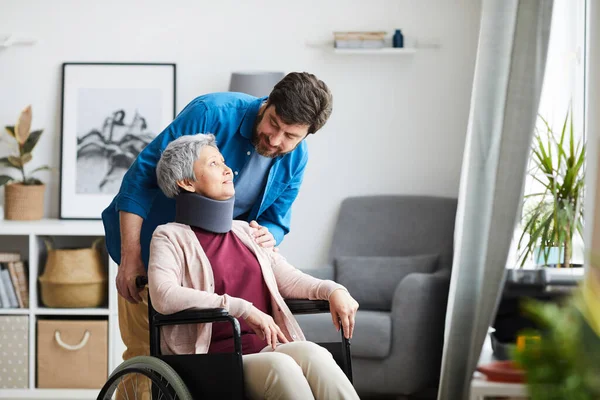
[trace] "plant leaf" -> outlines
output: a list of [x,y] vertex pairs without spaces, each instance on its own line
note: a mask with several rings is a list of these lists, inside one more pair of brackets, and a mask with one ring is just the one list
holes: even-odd
[[29,136],[31,126],[32,116],[32,110],[30,104],[22,111],[17,122],[15,126],[15,136],[19,144],[22,145],[24,144]]
[[37,168],[36,168],[30,172],[30,175],[32,175],[32,174],[40,171],[51,170],[52,170],[52,168],[48,166],[41,166]]
[[5,128],[8,134],[14,138],[16,139],[15,132],[15,127],[13,126],[5,126]]
[[16,156],[7,156],[8,160],[11,165],[16,168],[22,168],[23,165],[22,162],[21,158]]
[[14,179],[10,176],[6,175],[0,175],[0,186],[2,186],[13,180]]
[[24,165],[32,160],[32,154],[30,153],[26,153],[21,156],[21,161],[23,165]]
[[27,153],[31,153],[36,145],[43,131],[44,130],[38,130],[31,132],[31,133],[24,144],[21,148],[21,150],[22,154]]

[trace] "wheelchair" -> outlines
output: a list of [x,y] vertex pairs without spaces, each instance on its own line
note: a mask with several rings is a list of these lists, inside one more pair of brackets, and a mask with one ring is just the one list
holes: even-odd
[[[97,400],[120,399],[132,400],[141,398],[145,399],[184,400],[215,399],[245,399],[241,336],[239,321],[223,309],[191,309],[168,315],[163,315],[155,311],[148,295],[148,305],[150,332],[150,356],[138,356],[125,361],[114,370],[100,391]],[[221,353],[178,355],[162,355],[160,348],[161,326],[187,324],[212,323],[215,322],[229,322],[233,331],[234,353]],[[317,343],[328,350],[352,383],[351,345],[349,340],[345,338],[342,326],[340,342]],[[286,303],[293,314],[329,313],[329,302],[325,300],[307,300],[287,299]],[[140,393],[140,388],[136,386],[140,377],[145,377],[150,384],[145,392]],[[138,277],[136,283],[140,288],[147,284],[147,277]],[[128,390],[133,390],[134,398],[128,394]]]

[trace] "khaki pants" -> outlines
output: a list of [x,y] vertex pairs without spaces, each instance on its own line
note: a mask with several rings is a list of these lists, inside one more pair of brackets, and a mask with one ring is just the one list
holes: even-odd
[[306,341],[301,341],[278,345],[275,351],[268,348],[259,353],[243,356],[244,375],[247,396],[253,400],[266,399],[286,400],[290,399],[316,399],[320,400],[355,399],[359,398],[354,388],[344,373],[334,360],[331,354],[324,348],[312,342]]
[[[125,300],[122,296],[118,295],[118,311],[119,325],[121,337],[126,349],[123,354],[123,359],[126,360],[138,356],[150,356],[149,335],[148,304],[148,287],[139,292],[143,301],[137,304],[132,304]],[[117,399],[150,399],[150,380],[144,377],[136,376],[130,375],[125,377],[118,389],[127,388],[126,393],[121,390],[117,393]]]
[[[279,345],[274,352],[269,347],[259,353],[243,356],[243,362],[247,395],[252,399],[323,399],[359,399],[352,385],[327,350],[312,342],[304,341]],[[136,356],[149,355],[148,288],[140,292],[143,301],[133,305],[118,295],[119,324],[122,340],[126,347],[122,358],[126,360]],[[149,381],[138,376],[135,383],[126,381],[122,383],[127,389],[127,394],[119,394],[119,398],[142,399],[149,398]],[[136,398],[133,391],[138,391]]]

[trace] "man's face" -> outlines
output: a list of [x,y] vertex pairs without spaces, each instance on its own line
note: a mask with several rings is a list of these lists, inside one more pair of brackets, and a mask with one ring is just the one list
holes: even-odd
[[264,157],[274,158],[288,153],[294,150],[301,141],[307,136],[309,127],[308,125],[288,125],[283,122],[275,112],[275,107],[271,105],[269,107],[263,106],[259,111],[252,139],[252,142],[257,152]]

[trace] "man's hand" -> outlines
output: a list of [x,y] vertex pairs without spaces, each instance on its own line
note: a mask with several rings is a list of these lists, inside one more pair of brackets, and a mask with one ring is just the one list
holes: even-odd
[[119,294],[129,302],[135,304],[139,303],[142,299],[139,293],[143,288],[138,288],[136,285],[136,280],[137,276],[146,276],[147,274],[140,254],[130,256],[126,255],[122,256],[116,279],[116,285]]
[[277,244],[276,243],[274,236],[269,232],[268,228],[260,225],[256,221],[252,220],[249,224],[251,228],[255,228],[252,234],[255,239],[256,243],[260,246],[264,248],[274,248],[275,252],[277,249],[273,247]]
[[334,325],[339,332],[341,322],[344,332],[345,339],[351,339],[353,334],[355,323],[355,316],[358,309],[359,305],[345,289],[337,289],[329,296],[330,310]]
[[288,343],[288,341],[277,324],[276,324],[271,316],[261,311],[252,305],[252,308],[245,320],[246,322],[262,340],[266,340],[268,345],[272,347],[275,351],[278,342],[283,343]]

